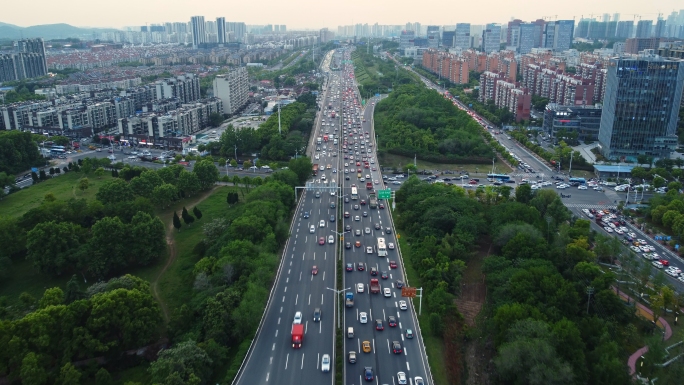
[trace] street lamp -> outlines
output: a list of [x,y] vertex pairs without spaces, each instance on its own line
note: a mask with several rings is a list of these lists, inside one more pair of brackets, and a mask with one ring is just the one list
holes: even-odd
[[[350,288],[346,288],[341,290],[337,290],[328,287],[327,289],[332,291],[339,295],[340,294],[346,291],[352,289]],[[338,304],[336,311],[337,309],[337,324],[338,330],[340,327],[340,315],[339,306]]]

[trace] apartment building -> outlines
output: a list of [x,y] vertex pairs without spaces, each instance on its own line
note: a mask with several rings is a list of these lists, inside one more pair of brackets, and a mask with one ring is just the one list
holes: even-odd
[[201,98],[199,77],[194,74],[186,74],[172,78],[168,78],[159,80],[154,84],[156,92],[156,99],[176,98],[180,99],[182,103],[189,103],[200,99]]
[[249,86],[247,70],[245,67],[240,67],[225,74],[219,75],[214,79],[213,86],[213,94],[223,102],[223,113],[228,114],[234,114],[248,102],[249,92]]
[[516,122],[529,119],[531,108],[531,95],[528,89],[520,87],[518,83],[506,78],[503,74],[486,71],[480,76],[480,88],[478,98],[479,102],[486,103],[492,101],[497,107],[507,109],[514,114]]

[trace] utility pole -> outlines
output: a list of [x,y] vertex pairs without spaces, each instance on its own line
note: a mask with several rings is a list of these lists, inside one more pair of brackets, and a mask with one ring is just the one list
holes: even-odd
[[572,166],[573,154],[575,153],[571,152],[571,156],[570,160],[568,176],[571,177],[571,172]]
[[281,113],[280,115],[281,110],[280,106],[280,102],[278,99],[278,124],[279,134],[282,135],[281,126]]

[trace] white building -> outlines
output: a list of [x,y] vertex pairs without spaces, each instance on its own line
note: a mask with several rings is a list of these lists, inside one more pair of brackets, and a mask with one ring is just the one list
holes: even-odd
[[229,114],[233,114],[246,104],[248,100],[249,88],[247,68],[240,67],[226,74],[217,75],[213,83],[213,95],[222,100],[224,113]]

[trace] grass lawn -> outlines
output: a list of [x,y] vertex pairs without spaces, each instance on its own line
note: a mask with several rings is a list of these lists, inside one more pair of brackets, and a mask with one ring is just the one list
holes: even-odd
[[[202,226],[216,218],[224,216],[229,210],[226,200],[227,192],[233,187],[223,186],[215,189],[212,194],[198,205],[203,215],[201,220],[197,221],[191,226],[183,225],[180,232],[175,232],[174,236],[176,248],[176,259],[169,267],[159,282],[159,291],[160,295],[168,307],[170,317],[174,314],[175,310],[191,299],[193,280],[191,272],[197,259],[192,255],[192,251],[196,244],[204,238],[202,230]],[[159,215],[167,227],[171,221],[174,209],[180,213],[184,204],[180,202],[169,210]],[[191,213],[192,207],[185,206]],[[161,268],[166,262],[162,262],[159,266]]]
[[[434,171],[442,171],[449,170],[458,172],[459,171],[465,171],[472,175],[483,176],[491,171],[491,165],[479,164],[448,164],[434,163],[417,159],[417,168],[419,172],[423,170]],[[388,167],[395,168],[404,166],[408,164],[413,164],[414,159],[412,158],[386,153],[381,153],[378,156],[381,167]],[[500,161],[495,164],[497,173],[511,173],[513,170]]]
[[[430,369],[436,384],[448,384],[444,358],[444,345],[442,340],[438,337],[433,336],[429,326],[427,313],[418,317],[418,321],[420,326]],[[398,240],[402,251],[402,255],[407,281],[412,287],[420,287],[420,279],[418,274],[412,266],[408,258],[406,253],[410,250],[410,246],[405,237],[403,237]],[[413,298],[414,307],[418,307],[418,300]],[[396,229],[397,234],[401,234],[402,230]]]
[[43,201],[46,194],[52,193],[57,200],[67,200],[71,198],[84,198],[89,200],[94,198],[100,187],[106,181],[112,178],[110,173],[105,173],[100,180],[92,173],[88,176],[89,182],[89,187],[85,192],[81,192],[77,187],[78,180],[84,176],[84,173],[69,172],[12,194],[0,200],[0,216],[7,216],[14,217],[23,215],[26,212],[40,205]]

